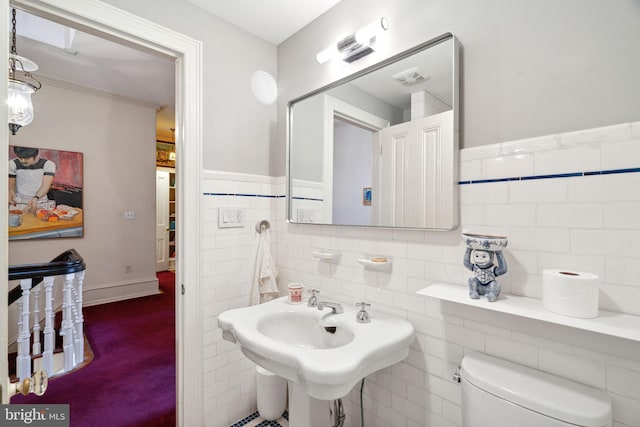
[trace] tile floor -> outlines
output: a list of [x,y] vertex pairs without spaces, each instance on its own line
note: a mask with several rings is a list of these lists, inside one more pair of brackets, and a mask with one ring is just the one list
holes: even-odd
[[289,427],[288,418],[288,411],[284,412],[282,417],[277,420],[273,421],[269,421],[265,420],[261,417],[257,411],[252,414],[241,420],[231,425],[230,427]]

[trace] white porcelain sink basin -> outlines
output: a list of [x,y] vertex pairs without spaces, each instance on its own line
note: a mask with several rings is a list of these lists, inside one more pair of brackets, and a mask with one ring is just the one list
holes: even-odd
[[409,354],[409,346],[415,337],[412,324],[403,319],[374,314],[370,323],[356,323],[356,307],[344,306],[344,314],[332,314],[329,308],[322,311],[304,304],[290,305],[284,297],[263,304],[226,311],[219,315],[218,322],[225,339],[238,343],[246,356],[259,365],[303,387],[307,394],[317,399],[330,400],[343,397],[365,376],[403,360]]
[[310,310],[307,312],[277,312],[263,318],[257,325],[258,332],[284,344],[296,346],[311,349],[324,349],[340,347],[351,342],[354,338],[354,334],[350,329],[343,327],[327,327],[321,326],[315,313]]

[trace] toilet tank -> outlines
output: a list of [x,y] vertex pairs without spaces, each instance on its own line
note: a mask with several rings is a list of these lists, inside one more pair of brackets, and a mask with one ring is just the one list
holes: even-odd
[[570,426],[593,427],[611,427],[611,399],[605,392],[517,364],[482,354],[473,354],[464,357],[461,366],[462,400],[462,419],[464,427],[566,427]]

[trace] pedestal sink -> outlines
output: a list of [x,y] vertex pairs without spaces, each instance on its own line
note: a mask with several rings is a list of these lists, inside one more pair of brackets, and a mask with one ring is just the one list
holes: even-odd
[[[376,314],[372,315],[370,323],[356,323],[356,309],[345,305],[343,314],[335,314],[328,310],[321,311],[303,304],[291,305],[284,297],[263,304],[225,311],[218,316],[218,325],[222,329],[224,338],[240,345],[242,352],[255,363],[288,380],[294,389],[316,399],[331,400],[343,397],[363,378],[372,373],[401,361],[408,355],[410,345],[414,338],[414,327],[404,319]],[[297,418],[296,411],[300,410],[290,401],[290,421]],[[299,402],[302,396],[295,396],[294,402]]]

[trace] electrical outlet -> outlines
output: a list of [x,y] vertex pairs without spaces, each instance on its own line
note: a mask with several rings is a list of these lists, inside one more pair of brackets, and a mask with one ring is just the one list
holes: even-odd
[[132,265],[126,265],[125,268],[125,273],[131,273],[132,271]]
[[134,211],[125,211],[124,214],[124,219],[128,220],[132,220],[135,219],[135,215]]

